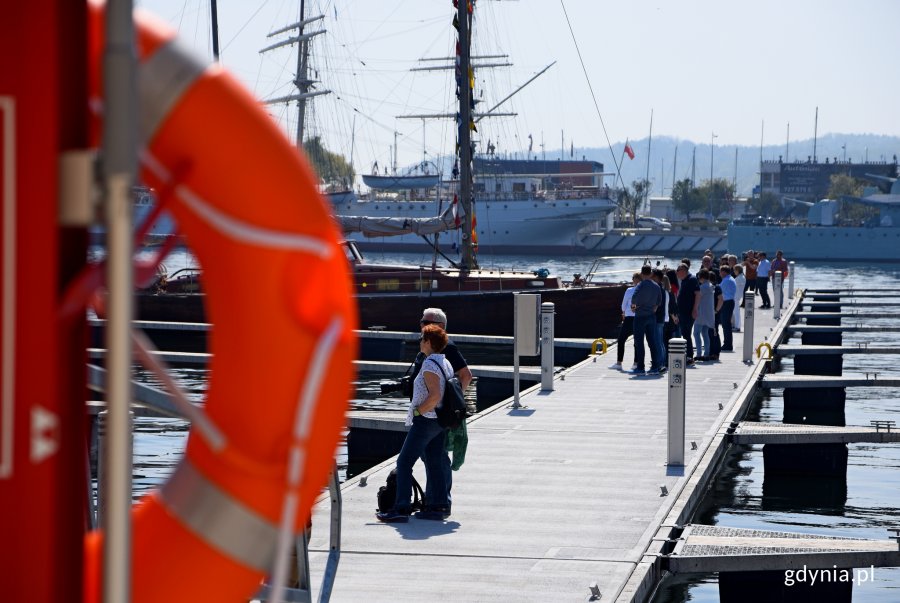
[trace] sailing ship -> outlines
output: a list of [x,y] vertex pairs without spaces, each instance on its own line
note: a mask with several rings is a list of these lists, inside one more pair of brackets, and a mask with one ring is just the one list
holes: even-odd
[[[519,160],[476,157],[473,163],[474,189],[481,217],[477,233],[482,247],[494,253],[523,254],[577,254],[587,252],[583,240],[616,205],[609,197],[609,187],[602,185],[603,165],[594,161],[546,161],[534,159]],[[344,226],[345,234],[364,250],[387,251],[420,251],[434,248],[434,241],[424,241],[418,232],[393,236],[379,228],[385,219],[398,218],[404,221],[423,220],[439,215],[450,207],[460,188],[458,179],[440,183],[437,176],[413,175],[393,176],[363,175],[363,181],[373,190],[367,197],[347,196],[332,200],[334,210]],[[451,252],[459,248],[458,238],[452,233],[440,242],[442,251]],[[377,227],[371,229],[364,227],[367,220]]]
[[[595,283],[581,277],[574,280],[579,284],[567,284],[558,276],[541,272],[519,272],[481,269],[478,262],[478,232],[474,206],[474,186],[471,132],[474,124],[470,103],[474,82],[469,57],[472,13],[466,10],[467,3],[460,3],[454,22],[458,21],[457,74],[471,74],[467,77],[457,77],[460,116],[458,132],[458,176],[452,199],[439,214],[421,218],[388,216],[375,220],[384,233],[434,235],[453,232],[459,239],[460,260],[446,266],[402,266],[367,263],[352,240],[347,244],[348,258],[353,267],[361,326],[409,331],[426,307],[440,307],[447,311],[456,333],[489,334],[511,334],[513,326],[514,295],[518,293],[540,293],[542,301],[556,304],[556,337],[596,338],[614,336],[620,323],[620,303],[626,286],[620,283]],[[137,310],[139,319],[204,322],[203,293],[181,293],[155,286],[138,296]],[[355,219],[369,229],[374,224],[370,216],[341,216],[345,226]],[[551,206],[572,207],[583,199],[554,199],[545,203]],[[301,109],[310,91],[301,91],[297,99]],[[302,46],[310,40],[301,30],[298,38]],[[308,81],[301,72],[298,82]],[[298,142],[302,141],[302,132],[298,132]]]

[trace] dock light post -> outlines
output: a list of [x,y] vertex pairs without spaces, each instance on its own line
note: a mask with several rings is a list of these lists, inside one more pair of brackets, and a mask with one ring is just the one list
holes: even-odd
[[783,276],[781,271],[775,271],[773,282],[773,316],[776,320],[780,319],[783,293],[782,288]]
[[541,339],[539,335],[540,323],[541,296],[537,294],[527,294],[515,293],[513,297],[514,301],[514,340],[513,344],[514,366],[514,391],[512,409],[518,409],[522,407],[519,401],[520,395],[520,388],[519,377],[520,370],[519,356],[537,356],[540,352]]
[[751,291],[745,291],[744,296],[743,356],[743,362],[748,363],[752,363],[754,331],[755,293]]
[[795,270],[796,270],[794,261],[789,262],[788,293],[788,298],[793,300],[794,296],[794,288]]
[[687,341],[682,338],[672,338],[668,344],[668,363],[669,385],[668,393],[667,466],[684,466],[685,428],[685,401],[686,357]]
[[710,220],[714,220],[713,212],[712,207],[712,196],[714,188],[713,185],[713,176],[714,172],[713,168],[714,164],[714,141],[717,136],[714,132],[711,135],[711,149],[710,172],[710,184],[708,198],[708,205]]
[[553,392],[554,349],[555,325],[555,304],[548,302],[541,304],[541,391]]

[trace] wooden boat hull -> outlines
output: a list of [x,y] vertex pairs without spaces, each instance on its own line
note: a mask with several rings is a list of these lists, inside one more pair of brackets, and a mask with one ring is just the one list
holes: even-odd
[[[497,335],[513,335],[513,291],[482,292],[468,291],[457,292],[391,293],[357,294],[361,328],[383,327],[387,330],[412,331],[417,329],[422,310],[429,307],[440,307],[447,313],[450,333]],[[580,338],[615,337],[621,322],[621,302],[626,285],[604,285],[533,291],[540,294],[542,302],[555,303],[555,336],[559,338]],[[140,320],[187,322],[205,322],[202,294],[139,294],[137,298],[137,315]]]

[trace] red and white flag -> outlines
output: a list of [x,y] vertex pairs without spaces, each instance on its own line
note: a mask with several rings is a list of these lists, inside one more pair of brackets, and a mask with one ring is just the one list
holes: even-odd
[[633,160],[635,156],[635,154],[632,148],[629,143],[626,142],[624,149],[625,154],[627,154],[631,160]]
[[458,228],[461,226],[461,222],[458,211],[458,197],[455,193],[452,204],[452,213],[454,220],[455,227]]

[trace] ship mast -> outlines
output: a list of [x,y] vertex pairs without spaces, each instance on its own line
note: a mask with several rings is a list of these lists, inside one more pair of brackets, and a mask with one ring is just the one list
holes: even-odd
[[289,103],[297,100],[298,110],[298,118],[296,136],[297,147],[303,149],[306,106],[306,99],[316,96],[330,93],[330,90],[313,90],[316,80],[309,79],[308,74],[309,43],[312,38],[326,33],[326,29],[305,33],[305,25],[324,19],[324,15],[320,15],[310,18],[305,18],[305,0],[300,1],[300,21],[281,28],[268,34],[268,38],[297,30],[297,35],[278,42],[260,50],[260,54],[282,47],[298,43],[297,70],[293,83],[297,88],[297,93],[282,97],[266,100],[265,104]]
[[[458,5],[459,57],[459,70],[457,74],[459,113],[458,131],[460,172],[459,183],[459,200],[464,212],[464,229],[461,237],[462,247],[461,265],[464,270],[472,270],[478,268],[473,238],[472,158],[472,148],[470,124],[472,124],[471,105],[472,92],[471,85],[472,80],[470,59],[471,21],[468,9],[469,1],[460,1]],[[470,4],[474,7],[474,2]]]

